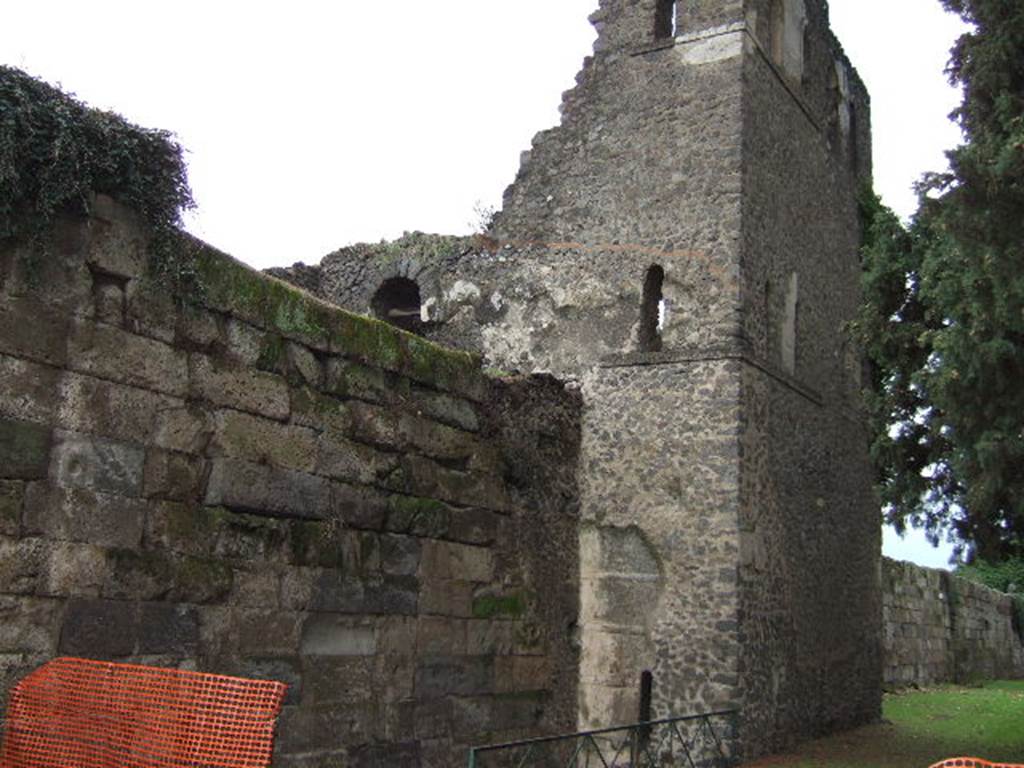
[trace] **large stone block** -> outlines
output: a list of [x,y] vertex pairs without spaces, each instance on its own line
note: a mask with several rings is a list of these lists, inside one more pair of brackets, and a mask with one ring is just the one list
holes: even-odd
[[382,530],[387,512],[387,502],[384,495],[372,489],[349,485],[344,483],[331,483],[333,512],[331,517],[350,528],[361,530]]
[[335,434],[326,431],[319,436],[316,472],[340,481],[365,485],[375,485],[381,482],[399,466],[400,458],[397,454],[380,451],[368,446],[348,441]]
[[79,488],[131,497],[139,497],[142,487],[144,453],[141,448],[130,444],[57,430],[50,465],[49,476],[51,482],[58,486]]
[[413,451],[449,462],[462,462],[468,464],[475,454],[485,450],[473,435],[395,408],[389,408],[353,401],[349,404],[350,432],[353,439],[390,450]]
[[186,657],[195,655],[199,640],[198,618],[196,609],[186,605],[162,602],[142,604],[138,637],[139,641],[138,654],[169,654]]
[[10,355],[56,366],[63,366],[67,358],[68,334],[68,321],[51,310],[46,304],[28,299],[5,297],[0,300],[0,351]]
[[125,310],[125,327],[134,334],[152,338],[169,344],[174,343],[176,330],[178,311],[174,296],[164,288],[149,280],[136,280],[127,284],[125,292],[126,297]]
[[89,236],[86,251],[86,260],[95,271],[129,280],[141,276],[145,265],[147,245],[144,226],[137,213],[106,195],[94,195],[90,212],[92,217],[89,222]]
[[422,456],[408,455],[403,458],[401,466],[387,481],[387,486],[399,492],[443,500],[463,506],[480,507],[500,512],[511,511],[513,507],[507,489],[499,479],[492,475],[450,469]]
[[25,483],[20,481],[6,481],[0,481],[0,536],[7,536],[14,537],[18,536],[21,529],[22,510],[25,496]]
[[208,450],[210,455],[231,457],[259,464],[265,464],[310,473],[315,472],[318,456],[317,435],[312,429],[276,421],[233,410],[218,410],[213,417],[214,432]]
[[175,555],[166,552],[125,549],[112,549],[107,551],[110,575],[102,591],[103,596],[116,599],[168,600],[199,604],[222,602],[231,592],[233,584],[233,572],[230,566],[218,560]]
[[214,459],[204,502],[213,506],[219,505],[256,513],[313,519],[330,517],[334,510],[331,482],[324,478],[292,470],[275,468],[234,459]]
[[131,602],[88,599],[73,599],[68,604],[60,634],[59,651],[65,655],[101,659],[114,659],[131,655],[135,652],[138,635],[138,606]]
[[407,536],[400,536],[386,535],[381,537],[380,542],[382,571],[386,574],[395,575],[415,575],[418,571],[420,556],[421,544],[418,538]]
[[397,494],[389,497],[387,501],[386,529],[390,531],[426,538],[442,538],[450,535],[452,519],[458,512],[445,503],[432,499]]
[[212,432],[211,417],[206,409],[194,403],[189,403],[179,406],[162,409],[157,415],[152,441],[158,447],[170,450],[196,454],[203,452]]
[[59,394],[56,418],[57,425],[66,430],[85,433],[142,444],[150,441],[159,418],[167,411],[184,407],[184,401],[148,390],[66,371],[61,377],[58,390]]
[[0,477],[12,479],[38,479],[46,476],[50,462],[51,434],[49,428],[33,423],[4,419],[0,419]]
[[16,653],[33,654],[55,654],[63,610],[62,602],[56,600],[28,597],[16,597],[0,595],[0,655]]
[[441,422],[460,429],[475,432],[479,430],[480,423],[476,408],[470,401],[454,396],[414,386],[413,393],[415,407],[425,415]]
[[0,405],[0,417],[21,421],[26,421],[46,424],[52,422],[56,408],[57,396],[57,385],[61,372],[58,368],[0,354]]
[[192,354],[189,362],[192,380],[193,395],[216,405],[229,407],[283,421],[288,418],[290,410],[289,388],[285,380],[279,376],[261,371],[231,365],[224,361],[200,354]]
[[455,695],[476,695],[490,693],[494,691],[494,658],[489,656],[472,657],[468,656],[429,656],[418,658],[417,664],[415,688],[417,697],[423,699],[437,698]]
[[50,550],[50,546],[39,538],[26,538],[20,539],[0,538],[0,583],[5,593],[16,595],[29,595],[39,592],[44,582]]
[[[340,707],[335,704],[315,705],[303,704],[297,707],[288,707],[283,710],[278,723],[278,746],[283,753],[307,753],[322,750],[336,750],[341,744],[349,747],[349,757],[344,765],[348,768],[358,766],[368,768],[387,765],[415,765],[415,763],[383,761],[353,762],[352,752],[363,745],[369,745],[383,736],[383,724],[380,718],[378,703],[372,700],[360,706],[346,706]],[[389,753],[389,748],[385,746],[380,749],[385,753]]]
[[189,454],[155,448],[151,448],[146,451],[143,482],[143,495],[147,498],[151,498],[178,501],[195,501],[200,499],[206,461]]
[[306,615],[301,613],[273,610],[233,609],[231,619],[232,632],[237,632],[238,642],[238,650],[245,656],[270,657],[294,657],[298,655],[302,628]]
[[165,343],[133,334],[113,326],[77,320],[72,327],[68,347],[68,367],[75,371],[118,382],[176,396],[185,396],[188,391],[188,361],[185,353]]
[[31,483],[26,492],[23,529],[27,535],[40,535],[52,540],[79,541],[103,546],[124,547],[135,547],[140,544],[147,511],[146,503],[138,499],[94,491],[86,488],[56,487],[46,483]]
[[311,607],[318,611],[353,614],[400,615],[411,616],[417,614],[419,583],[415,577],[403,576],[390,576],[379,579],[365,579],[349,576],[337,571],[329,570],[323,573],[316,584]]
[[323,431],[327,437],[340,440],[349,433],[350,421],[346,402],[323,393],[308,386],[296,386],[291,388],[291,418],[294,423]]
[[56,542],[50,548],[46,573],[39,588],[39,594],[57,597],[99,597],[112,576],[105,550],[95,545],[69,542]]
[[303,656],[367,657],[374,656],[378,650],[377,629],[375,625],[365,620],[354,620],[347,617],[333,615],[313,614],[304,622],[300,649]]

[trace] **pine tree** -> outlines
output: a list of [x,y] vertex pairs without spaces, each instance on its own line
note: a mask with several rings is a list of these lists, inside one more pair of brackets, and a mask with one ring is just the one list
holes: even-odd
[[1024,3],[1019,0],[941,0],[974,28],[955,44],[947,72],[953,84],[963,86],[963,102],[953,115],[962,129],[965,143],[948,153],[950,172],[927,175],[922,182],[919,208],[908,230],[873,197],[865,201],[865,305],[857,326],[872,365],[874,390],[869,399],[875,426],[874,456],[889,520],[897,525],[923,525],[934,540],[949,531],[967,545],[967,554],[991,561],[1024,555]]

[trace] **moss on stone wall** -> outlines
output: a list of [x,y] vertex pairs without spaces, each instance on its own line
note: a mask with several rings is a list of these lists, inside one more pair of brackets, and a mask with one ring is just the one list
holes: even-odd
[[[194,294],[180,297],[186,301],[204,304],[211,309],[227,312],[285,338],[300,342],[320,351],[338,354],[403,375],[441,389],[452,389],[478,399],[482,395],[483,379],[479,358],[469,353],[444,348],[378,320],[353,314],[327,304],[296,287],[256,271],[229,256],[190,238],[182,238],[180,255],[193,265],[197,288]],[[275,350],[268,348],[261,357],[262,365],[272,365]]]
[[527,602],[523,596],[517,593],[506,595],[484,595],[474,598],[472,605],[473,618],[488,619],[503,617],[508,618],[520,618],[526,611]]

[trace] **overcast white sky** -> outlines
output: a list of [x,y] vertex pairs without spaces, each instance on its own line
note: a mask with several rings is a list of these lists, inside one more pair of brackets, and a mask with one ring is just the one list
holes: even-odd
[[[347,243],[397,237],[405,230],[467,233],[476,222],[474,203],[497,207],[534,133],[557,123],[561,92],[569,88],[595,37],[587,18],[598,0],[391,0],[292,0],[289,4],[259,0],[177,0],[174,4],[142,0],[34,0],[5,3],[0,31],[0,60],[72,91],[93,106],[114,110],[142,125],[172,130],[187,149],[191,184],[199,207],[187,226],[200,237],[257,267],[315,261]],[[959,141],[959,131],[945,119],[960,99],[942,75],[950,46],[963,27],[942,11],[939,0],[831,0],[832,26],[872,94],[876,190],[904,217],[914,210],[913,184],[924,171],[944,169],[943,151]],[[935,551],[917,534],[902,542],[886,532],[885,554],[939,567],[948,562],[949,550]]]

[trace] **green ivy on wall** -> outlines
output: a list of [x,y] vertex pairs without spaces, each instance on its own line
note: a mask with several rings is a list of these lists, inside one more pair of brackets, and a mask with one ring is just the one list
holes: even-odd
[[176,242],[183,212],[194,206],[180,146],[169,132],[138,127],[114,113],[89,108],[71,96],[15,68],[0,65],[0,242],[12,239],[29,240],[45,252],[45,236],[58,214],[88,215],[93,194],[107,194],[137,212],[151,229],[152,268],[158,281],[189,282],[189,266],[173,256],[180,249]]

